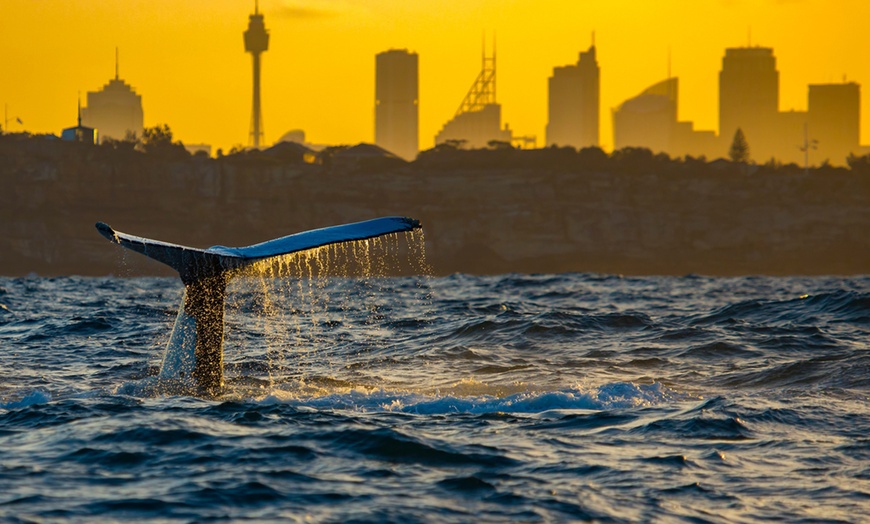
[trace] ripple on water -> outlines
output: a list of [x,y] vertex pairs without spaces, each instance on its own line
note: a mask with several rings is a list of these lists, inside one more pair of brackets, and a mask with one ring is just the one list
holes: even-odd
[[226,395],[215,399],[193,398],[189,391],[160,386],[154,377],[182,290],[175,279],[0,279],[0,346],[4,351],[0,389],[0,520],[279,521],[381,522],[632,521],[857,521],[865,512],[870,495],[868,398],[870,362],[865,343],[870,317],[870,278],[795,278],[621,277],[608,275],[521,275],[482,276],[462,275],[433,279],[287,280],[263,297],[255,281],[228,306]]

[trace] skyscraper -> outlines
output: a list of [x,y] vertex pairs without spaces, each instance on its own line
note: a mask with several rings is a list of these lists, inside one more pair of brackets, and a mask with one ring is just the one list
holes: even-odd
[[416,159],[419,148],[418,123],[419,102],[418,97],[418,54],[396,49],[379,53],[376,58],[375,115],[375,144],[409,161]]
[[98,130],[102,139],[124,140],[129,132],[141,138],[144,127],[144,120],[141,95],[136,94],[132,87],[119,78],[119,72],[118,55],[116,50],[115,78],[111,80],[99,91],[87,93],[87,106],[81,109],[80,124]]
[[258,13],[258,3],[255,1],[255,13],[249,16],[249,27],[244,33],[245,51],[251,53],[253,58],[253,102],[251,136],[251,145],[255,148],[259,148],[263,137],[262,122],[262,115],[260,99],[260,54],[268,50],[269,34],[265,28],[263,15]]
[[648,88],[637,96],[626,101],[613,111],[614,149],[618,150],[627,147],[644,147],[656,152],[667,152],[671,150],[673,136],[677,123],[678,78],[672,77]]
[[769,142],[774,139],[778,125],[779,97],[779,74],[776,68],[776,59],[771,48],[748,47],[726,49],[719,78],[719,127],[720,137],[729,144],[738,128],[742,129],[748,141],[754,157],[766,159],[770,155],[774,154],[776,148]]
[[546,138],[547,145],[572,146],[579,148],[599,145],[600,95],[600,70],[596,58],[596,49],[594,44],[586,51],[580,53],[577,64],[554,68],[553,73],[548,82],[549,99]]
[[810,85],[808,99],[808,134],[810,138],[818,141],[818,158],[822,160],[828,159],[832,164],[842,165],[848,155],[859,151],[860,137],[860,84],[852,83]]
[[614,150],[618,150],[627,147],[644,147],[656,152],[665,152],[673,156],[717,157],[719,143],[713,131],[695,131],[693,121],[678,121],[678,99],[679,83],[677,77],[671,77],[648,88],[637,96],[626,101],[613,111]]

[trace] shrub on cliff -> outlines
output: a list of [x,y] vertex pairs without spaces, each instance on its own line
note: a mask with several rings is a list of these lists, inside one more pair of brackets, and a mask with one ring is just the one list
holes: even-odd
[[167,123],[144,129],[141,144],[142,148],[146,154],[165,159],[182,159],[191,156],[180,141],[173,142],[173,134]]
[[853,173],[863,175],[870,175],[870,154],[862,156],[857,156],[851,153],[847,158],[847,164]]

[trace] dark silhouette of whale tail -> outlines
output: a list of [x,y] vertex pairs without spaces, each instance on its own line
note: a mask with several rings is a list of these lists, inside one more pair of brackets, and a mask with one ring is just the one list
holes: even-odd
[[369,239],[393,233],[410,231],[421,228],[420,221],[405,217],[386,217],[302,232],[246,247],[234,248],[216,246],[206,249],[193,248],[122,233],[101,222],[96,223],[97,230],[108,240],[170,266],[177,271],[185,287],[185,292],[167,348],[159,375],[161,379],[177,380],[195,387],[202,393],[213,395],[219,391],[223,383],[223,350],[224,308],[227,285],[230,278],[253,264],[276,257],[338,243]]

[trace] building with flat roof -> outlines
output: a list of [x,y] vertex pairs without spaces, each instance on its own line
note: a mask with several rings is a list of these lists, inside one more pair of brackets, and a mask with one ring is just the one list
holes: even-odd
[[415,159],[419,150],[418,121],[419,104],[418,91],[419,78],[418,69],[418,55],[409,51],[392,49],[376,55],[375,116],[375,143],[380,147],[410,161]]
[[731,141],[738,128],[742,129],[753,151],[753,158],[766,158],[775,153],[776,149],[771,141],[777,128],[777,116],[779,109],[779,73],[776,67],[776,59],[771,48],[755,47],[728,48],[722,61],[722,67],[719,77],[719,132],[723,140]]
[[813,155],[822,161],[828,159],[832,164],[843,165],[850,154],[857,154],[860,150],[860,85],[853,82],[838,84],[815,84],[809,86],[808,99],[808,137],[816,141],[817,152]]

